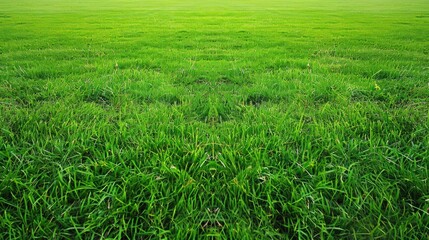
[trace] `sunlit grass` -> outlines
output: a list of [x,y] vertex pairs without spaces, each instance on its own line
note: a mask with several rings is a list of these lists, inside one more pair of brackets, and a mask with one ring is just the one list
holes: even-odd
[[429,51],[427,40],[429,33],[429,4],[425,1],[360,1],[353,3],[334,1],[238,1],[197,3],[193,1],[107,1],[103,4],[92,1],[0,1],[0,238],[5,239],[150,239],[195,239],[199,238],[232,239],[428,239],[429,205]]

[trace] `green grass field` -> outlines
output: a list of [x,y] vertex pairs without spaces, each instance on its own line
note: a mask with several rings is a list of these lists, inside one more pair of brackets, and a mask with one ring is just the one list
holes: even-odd
[[114,0],[102,1],[0,0],[0,239],[353,239],[429,239],[429,1],[369,0],[345,1],[287,0],[172,1]]

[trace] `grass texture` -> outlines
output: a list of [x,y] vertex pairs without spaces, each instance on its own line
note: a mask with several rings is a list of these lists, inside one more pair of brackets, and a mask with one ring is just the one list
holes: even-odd
[[298,1],[251,0],[209,1],[184,0],[141,1],[110,0],[104,1],[0,0],[0,239],[386,239],[429,239],[429,2],[416,0]]

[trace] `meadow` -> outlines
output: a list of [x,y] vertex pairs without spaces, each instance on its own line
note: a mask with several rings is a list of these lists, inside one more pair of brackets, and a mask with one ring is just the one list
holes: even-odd
[[425,0],[398,1],[376,0],[339,1],[291,0],[241,0],[197,1],[151,0],[61,1],[0,0],[0,239],[429,239],[429,2]]

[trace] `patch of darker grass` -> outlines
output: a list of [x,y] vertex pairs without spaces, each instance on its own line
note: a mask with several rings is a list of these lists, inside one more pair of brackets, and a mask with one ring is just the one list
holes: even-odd
[[334,85],[329,84],[315,89],[310,95],[310,97],[316,105],[323,104],[330,102],[334,102],[337,101],[337,97],[340,93],[338,87]]
[[101,88],[97,87],[92,89],[87,93],[86,93],[84,97],[84,101],[88,102],[92,102],[100,105],[107,106],[111,105],[114,97],[114,94],[112,89],[107,87],[103,88]]
[[216,79],[211,79],[202,77],[198,78],[195,79],[192,83],[199,85],[208,85],[212,86],[227,85],[236,85],[241,84],[241,80],[238,80],[227,76],[223,76]]
[[351,91],[350,100],[354,102],[368,102],[372,101],[379,102],[387,102],[390,100],[388,96],[388,95],[381,91],[379,91],[373,90],[375,91],[369,90],[364,90],[356,89]]
[[166,104],[171,105],[179,105],[183,102],[182,101],[177,95],[173,94],[163,94],[165,95],[161,95],[157,100]]
[[380,70],[376,72],[375,73],[371,71],[366,71],[362,73],[362,76],[366,78],[377,80],[394,80],[399,79],[404,76],[403,75],[402,73],[398,71],[388,70]]
[[257,92],[255,93],[253,93],[249,94],[245,100],[245,104],[253,106],[258,107],[262,104],[271,100],[271,98],[267,93]]
[[215,81],[219,84],[237,84],[236,80],[235,82],[234,79],[224,76],[223,76],[219,78]]
[[319,49],[321,50],[314,51],[312,55],[313,58],[322,57],[334,57],[338,55],[337,51],[334,49]]
[[207,79],[203,77],[198,77],[200,78],[196,78],[195,81],[194,79],[192,83],[199,84],[210,84],[210,81]]
[[162,69],[160,65],[154,62],[147,61],[143,61],[139,60],[140,61],[136,61],[122,62],[118,63],[118,68],[121,70],[132,69],[150,71],[157,72],[161,72]]

